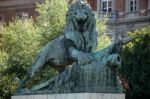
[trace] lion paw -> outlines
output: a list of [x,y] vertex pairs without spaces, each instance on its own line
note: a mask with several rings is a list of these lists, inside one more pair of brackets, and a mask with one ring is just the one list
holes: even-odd
[[91,63],[93,60],[93,58],[90,53],[80,53],[78,56],[78,63],[77,61],[78,65],[83,65]]

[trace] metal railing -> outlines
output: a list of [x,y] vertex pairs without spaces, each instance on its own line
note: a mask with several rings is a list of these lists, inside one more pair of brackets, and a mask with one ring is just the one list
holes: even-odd
[[100,11],[99,14],[99,18],[101,19],[106,18],[110,20],[114,20],[118,18],[118,13],[114,12],[116,11],[110,12],[104,12]]
[[102,19],[106,18],[111,21],[120,20],[134,19],[143,18],[148,18],[150,15],[150,8],[149,10],[145,10],[144,15],[143,12],[138,11],[132,12],[121,12],[121,14],[116,11],[108,12],[99,11],[98,14],[99,14],[99,18]]

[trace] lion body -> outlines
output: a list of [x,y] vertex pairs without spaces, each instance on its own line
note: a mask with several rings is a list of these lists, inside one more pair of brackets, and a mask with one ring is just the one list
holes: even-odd
[[[90,53],[94,52],[97,46],[97,32],[95,26],[96,24],[95,15],[94,13],[88,4],[76,2],[77,3],[72,4],[72,5],[67,13],[66,20],[66,25],[65,27],[64,36],[61,36],[57,38],[50,42],[44,47],[42,49],[36,58],[33,64],[31,69],[28,74],[28,78],[31,78],[37,72],[46,64],[51,64],[49,65],[55,68],[59,71],[61,71],[65,69],[65,67],[72,63],[74,61],[81,61],[80,63],[86,62],[90,61],[91,57],[90,58],[89,54],[83,54],[86,53]],[[70,51],[67,50],[71,47],[75,48],[74,49]],[[73,60],[72,58],[73,56]],[[75,56],[75,60],[74,58]]]
[[64,45],[64,36],[61,36],[57,38],[48,43],[47,45],[43,47],[38,55],[35,60],[32,66],[32,67],[31,71],[34,72],[39,70],[39,68],[42,68],[45,64],[49,64],[58,70],[60,70],[70,63],[68,60],[67,54],[68,54],[67,50]]

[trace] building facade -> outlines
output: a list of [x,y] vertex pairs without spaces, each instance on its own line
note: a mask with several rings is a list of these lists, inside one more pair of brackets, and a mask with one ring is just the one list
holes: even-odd
[[134,31],[136,29],[143,28],[141,27],[149,26],[150,24],[150,0],[94,0],[97,5],[96,6],[97,9],[96,10],[99,14],[99,18],[102,19],[107,18],[108,20],[108,27],[107,34],[112,37],[123,38],[127,37],[127,32],[130,31]]
[[150,24],[150,0],[96,0],[98,1],[97,6],[97,10],[99,14],[100,19],[104,19],[102,18],[107,17],[108,19],[108,25],[109,27],[108,34],[111,36],[122,38],[128,37],[127,36],[127,32],[130,31],[134,31],[136,29],[143,28],[141,27],[149,26]]
[[36,3],[40,3],[45,1],[43,0],[0,0],[0,22],[1,26],[4,22],[8,23],[8,22],[13,20],[14,18],[19,17],[17,18],[29,17],[33,17],[34,20],[37,15],[37,13],[35,9]]
[[[106,33],[111,37],[117,37],[122,38],[127,37],[127,32],[130,31],[144,27],[150,25],[150,0],[88,0],[86,1],[90,4],[94,11],[95,11],[98,13],[99,17],[101,20],[107,18],[108,22],[108,28]],[[5,22],[7,23],[17,17],[21,18],[24,17],[30,17],[32,16],[34,20],[38,13],[35,11],[36,5],[35,3],[40,3],[46,1],[44,0],[0,0],[0,24],[4,24],[2,23]],[[66,0],[69,2],[67,3],[71,3],[74,0]]]

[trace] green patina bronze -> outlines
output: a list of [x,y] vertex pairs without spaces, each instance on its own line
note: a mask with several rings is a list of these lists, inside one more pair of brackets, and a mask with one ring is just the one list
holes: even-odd
[[[94,92],[101,93],[99,92],[105,93],[103,92],[109,93],[107,92],[116,93],[120,93],[122,92],[122,88],[117,77],[117,68],[121,65],[121,61],[119,53],[120,53],[123,44],[125,44],[133,39],[123,40],[125,41],[119,41],[107,47],[102,50],[95,52],[95,50],[97,46],[97,38],[98,34],[96,30],[96,24],[95,15],[91,8],[88,4],[84,2],[79,0],[71,5],[66,15],[66,25],[64,33],[64,35],[59,37],[54,40],[50,42],[44,47],[43,47],[41,51],[35,60],[28,74],[26,79],[20,83],[20,85],[17,91],[18,94],[29,94],[52,93],[69,93],[90,92]],[[59,71],[59,74],[44,83],[38,85],[29,90],[25,90],[26,86],[26,84],[35,74],[37,72],[46,64],[50,64],[56,69]]]

